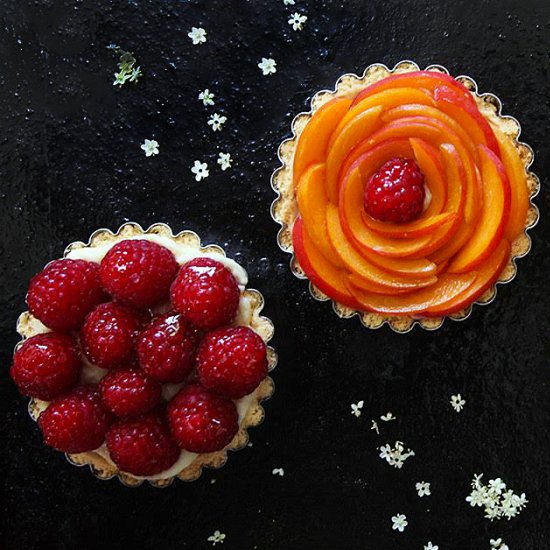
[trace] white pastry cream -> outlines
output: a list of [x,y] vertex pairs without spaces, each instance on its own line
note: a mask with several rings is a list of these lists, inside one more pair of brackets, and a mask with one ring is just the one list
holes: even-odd
[[[239,285],[241,294],[237,316],[233,325],[247,326],[251,325],[252,311],[249,299],[242,293],[248,281],[247,272],[233,260],[226,257],[220,253],[212,252],[203,252],[198,248],[160,235],[150,234],[145,234],[131,237],[125,237],[97,246],[92,246],[72,249],[65,257],[72,259],[80,259],[100,263],[109,250],[118,242],[129,239],[140,239],[152,241],[169,249],[174,255],[179,266],[197,257],[209,257],[223,264],[233,275]],[[132,476],[141,479],[165,479],[176,475],[182,470],[191,464],[198,455],[194,453],[182,450],[179,459],[168,469],[158,474],[141,478],[137,476]],[[80,383],[97,383],[108,371],[95,366],[84,357]],[[254,398],[254,392],[234,401],[239,415],[239,424],[241,424]],[[185,384],[163,384],[163,397],[168,401]],[[114,465],[104,444],[94,451],[110,463]],[[33,332],[36,334],[50,331],[41,323],[37,321],[33,326]],[[165,311],[169,310],[169,304],[158,306],[157,311]],[[47,408],[48,403],[41,401],[41,408]]]

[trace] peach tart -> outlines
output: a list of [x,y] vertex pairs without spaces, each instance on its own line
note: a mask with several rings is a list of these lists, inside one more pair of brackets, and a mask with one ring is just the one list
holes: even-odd
[[392,70],[382,65],[371,65],[361,77],[349,74],[339,79],[334,92],[324,91],[314,95],[311,112],[298,115],[293,122],[293,137],[283,142],[278,152],[283,165],[273,174],[272,185],[278,196],[272,207],[272,217],[282,225],[278,238],[281,249],[293,253],[292,270],[296,276],[309,279],[313,297],[333,301],[335,312],[343,318],[358,314],[366,327],[376,328],[386,323],[399,332],[407,332],[416,323],[427,329],[439,328],[445,317],[462,320],[469,315],[473,303],[489,303],[496,294],[496,283],[509,281],[515,276],[515,259],[528,253],[531,244],[525,231],[536,223],[539,213],[531,201],[540,187],[537,177],[528,170],[533,160],[532,149],[518,141],[520,126],[514,118],[502,115],[500,102],[494,95],[477,93],[477,85],[470,77],[453,77],[440,65],[421,70],[413,62],[401,62]]

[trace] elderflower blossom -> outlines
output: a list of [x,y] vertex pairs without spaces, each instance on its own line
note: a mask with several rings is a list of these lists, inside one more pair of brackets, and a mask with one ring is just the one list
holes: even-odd
[[409,449],[405,450],[404,445],[401,441],[396,441],[394,448],[387,444],[379,448],[380,454],[379,453],[380,458],[386,460],[390,466],[392,466],[398,469],[401,469],[405,461],[410,457],[415,456],[415,452]]
[[223,543],[226,536],[223,532],[222,534],[219,530],[217,530],[210,536],[209,536],[207,540],[212,543],[213,547],[214,546],[218,543]]
[[206,31],[202,28],[192,27],[191,31],[188,33],[188,37],[192,40],[192,44],[194,45],[198,45],[207,41],[206,35],[207,35]]
[[475,475],[471,484],[472,488],[471,494],[466,497],[466,501],[473,507],[484,507],[485,517],[491,520],[505,518],[510,519],[518,515],[528,502],[525,493],[518,495],[508,488],[501,478],[490,480],[486,486],[481,480],[483,474],[480,475]]
[[289,18],[288,23],[292,28],[295,31],[301,30],[303,29],[303,25],[307,20],[307,16],[299,13],[300,12],[296,12]]
[[422,482],[417,482],[415,486],[419,497],[427,496],[431,496],[430,483],[428,482],[420,481]]
[[403,532],[408,524],[407,517],[403,514],[396,514],[398,515],[391,517],[392,523],[392,529],[401,532]]
[[460,393],[456,395],[452,395],[450,401],[451,405],[456,412],[461,412],[466,402],[462,397]]
[[360,400],[359,402],[351,404],[351,414],[357,417],[361,417],[361,409],[362,409],[364,405],[364,401]]
[[271,58],[267,58],[263,57],[260,63],[258,63],[258,67],[262,70],[262,74],[265,76],[276,73],[277,69],[276,68],[276,62],[275,60]]

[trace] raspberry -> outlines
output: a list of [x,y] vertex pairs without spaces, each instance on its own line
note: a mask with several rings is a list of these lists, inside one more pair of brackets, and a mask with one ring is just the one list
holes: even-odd
[[179,314],[166,314],[156,317],[140,335],[137,345],[137,352],[140,366],[147,375],[163,383],[169,382],[176,383],[183,382],[193,368],[199,336],[195,329]]
[[236,317],[240,294],[238,284],[230,271],[219,262],[206,257],[202,257],[191,260],[182,266],[171,288],[171,297],[174,308],[197,327],[203,330],[211,330],[220,326],[229,324]]
[[201,342],[197,356],[197,369],[199,380],[204,387],[217,393],[233,399],[239,398],[252,392],[267,375],[267,366],[266,345],[259,335],[247,327],[229,327],[215,330],[207,334]]
[[228,445],[238,431],[238,415],[236,407],[231,400],[215,394],[197,385],[189,385],[178,392],[170,402],[168,406],[168,418],[173,436],[180,447],[192,452],[201,453],[213,452],[221,449]]
[[97,390],[89,386],[80,386],[67,395],[56,400],[40,415],[38,422],[46,444],[60,451],[71,453],[79,453],[94,450],[101,446],[112,420],[111,416],[103,404]]
[[75,340],[69,335],[53,333],[46,333],[37,335],[25,341],[21,347],[15,352],[12,365],[10,369],[10,374],[22,394],[48,401],[72,389],[77,383],[81,368],[81,363]]
[[148,240],[124,240],[114,245],[103,258],[100,268],[100,276],[101,282],[106,291],[116,300],[128,306],[139,308],[149,308],[161,301],[168,300],[170,287],[178,271],[178,265],[172,252],[166,248]]
[[114,302],[109,302],[96,307],[86,318],[80,334],[80,340],[83,351],[90,361],[101,368],[116,368],[132,361],[134,354],[134,344],[144,323],[144,319],[141,313]]
[[159,383],[149,378],[142,372],[138,370],[126,370],[122,371],[112,371],[102,378],[99,384],[99,391],[104,403],[110,411],[120,418],[135,416],[146,413],[153,409],[160,402],[161,392],[161,387]]
[[89,311],[107,298],[100,285],[97,264],[81,260],[61,259],[50,262],[41,272],[34,276],[30,283],[27,296],[27,302],[30,312],[46,326],[56,331],[65,332],[79,329]]
[[371,177],[365,186],[364,201],[365,210],[372,218],[382,221],[401,223],[409,222],[417,218],[422,212],[425,198],[424,177],[415,161],[411,159],[396,158],[387,162],[375,173]]
[[149,476],[157,474],[169,468],[176,462],[180,455],[180,450],[171,437],[170,431],[164,418],[157,411],[134,419],[121,420],[113,424],[106,436],[107,447],[111,458],[122,471],[139,476]]

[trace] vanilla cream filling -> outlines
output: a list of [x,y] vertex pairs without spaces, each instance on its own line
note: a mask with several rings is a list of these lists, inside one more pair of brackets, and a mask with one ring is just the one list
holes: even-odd
[[[237,315],[233,324],[240,326],[250,326],[252,317],[252,311],[249,299],[243,295],[243,291],[248,281],[247,271],[233,260],[215,252],[204,252],[193,246],[178,242],[167,237],[151,234],[145,234],[120,239],[94,247],[84,247],[71,250],[66,257],[72,259],[80,259],[93,262],[100,263],[109,250],[118,242],[129,239],[140,239],[152,241],[169,249],[174,255],[178,264],[181,265],[197,257],[206,257],[211,258],[221,263],[233,274],[239,285],[241,293]],[[188,451],[182,450],[178,459],[170,468],[153,476],[142,477],[131,475],[139,479],[165,479],[176,475],[182,470],[191,464],[198,455]],[[96,366],[83,357],[83,366],[79,383],[86,384],[99,382],[108,371]],[[254,399],[254,392],[248,395],[233,401],[237,407],[240,425]],[[167,400],[171,399],[185,384],[163,384],[163,397]],[[114,465],[105,444],[94,451],[110,463]],[[37,321],[35,327],[35,334],[49,332],[48,328],[41,323]],[[168,303],[156,307],[156,312],[166,311],[170,308]],[[40,409],[45,410],[49,404],[48,402],[39,402]]]

